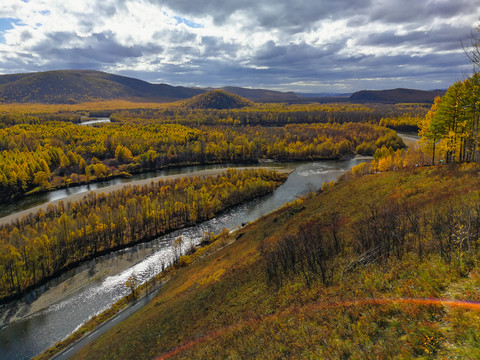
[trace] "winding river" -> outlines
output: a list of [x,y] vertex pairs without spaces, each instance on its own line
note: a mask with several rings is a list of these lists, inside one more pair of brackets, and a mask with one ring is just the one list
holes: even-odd
[[[27,359],[37,354],[67,336],[92,316],[101,312],[109,307],[116,301],[128,293],[124,283],[133,273],[140,282],[144,282],[162,270],[162,266],[168,265],[172,259],[171,242],[181,235],[186,246],[200,241],[206,232],[220,233],[224,228],[233,229],[256,219],[309,192],[318,190],[324,182],[335,180],[354,165],[370,158],[358,157],[349,160],[337,161],[323,161],[303,163],[265,163],[261,166],[286,168],[293,171],[285,183],[268,195],[233,208],[213,219],[189,228],[176,231],[153,241],[116,252],[91,261],[69,272],[27,296],[22,300],[1,309],[0,313],[5,321],[7,313],[16,312],[12,321],[0,329],[0,354],[2,359]],[[1,216],[5,216],[34,206],[63,198],[67,201],[69,196],[76,194],[135,180],[180,174],[186,174],[208,169],[223,168],[227,165],[214,165],[179,168],[142,174],[126,179],[116,179],[105,182],[55,191],[30,197],[10,206],[0,208]],[[49,291],[67,289],[69,285],[78,275],[86,277],[90,280],[83,286],[71,292],[67,291],[51,305],[26,317],[21,314],[27,314]]]

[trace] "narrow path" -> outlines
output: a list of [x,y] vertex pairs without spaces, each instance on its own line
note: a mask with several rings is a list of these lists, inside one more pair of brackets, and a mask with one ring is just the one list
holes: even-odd
[[114,316],[100,325],[92,331],[51,358],[51,360],[67,360],[80,350],[98,338],[116,325],[129,317],[151,301],[155,297],[162,286],[160,286],[157,290],[141,298],[128,307],[122,310]]

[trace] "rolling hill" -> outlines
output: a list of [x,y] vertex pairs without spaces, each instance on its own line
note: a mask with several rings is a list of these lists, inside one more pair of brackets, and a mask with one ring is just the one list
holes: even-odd
[[372,90],[364,90],[353,93],[349,98],[350,102],[361,103],[386,103],[390,104],[401,103],[433,103],[436,96],[443,96],[446,91],[444,90],[436,90],[428,91],[400,88],[395,89],[374,91]]
[[[60,70],[44,72],[0,75],[0,103],[34,103],[57,104],[72,104],[82,102],[123,99],[138,101],[147,101],[170,102],[186,99],[213,89],[190,88],[165,84],[154,84],[134,78],[90,70]],[[225,87],[220,89],[256,102],[268,102],[291,101],[302,99],[302,97],[292,92],[283,92],[260,89],[250,89],[238,87]]]
[[241,108],[253,105],[253,102],[237,95],[221,90],[217,89],[200,94],[190,99],[185,100],[182,104],[188,108],[195,109],[218,109],[216,110]]
[[146,100],[168,102],[191,97],[204,92],[204,90],[181,87],[176,87],[165,84],[153,84],[137,79],[97,71],[83,70],[64,70],[60,71],[53,71],[21,74],[5,75],[0,76],[0,103],[48,103],[52,104],[61,103],[72,103],[118,99]]
[[[44,72],[0,75],[0,103],[34,103],[57,104],[72,104],[82,102],[123,99],[137,101],[172,102],[193,97],[214,89],[193,88],[163,84],[154,84],[134,78],[90,70],[59,70]],[[364,90],[354,93],[350,97],[344,96],[336,97],[326,96],[314,97],[292,92],[284,92],[262,89],[254,89],[229,86],[218,89],[236,95],[254,102],[280,102],[297,103],[326,102],[381,103],[433,103],[434,98],[446,92],[442,90],[426,91],[410,89],[398,89],[374,91]]]

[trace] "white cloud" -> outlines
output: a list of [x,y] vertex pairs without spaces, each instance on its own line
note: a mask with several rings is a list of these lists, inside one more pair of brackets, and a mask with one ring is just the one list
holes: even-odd
[[361,0],[352,3],[347,0],[267,0],[260,2],[253,0],[236,1],[230,0],[52,0],[1,0],[0,17],[18,19],[11,25],[0,27],[0,73],[48,70],[59,68],[90,68],[139,77],[151,81],[159,80],[180,85],[235,85],[293,90],[327,91],[390,84],[390,87],[414,85],[423,88],[440,79],[444,87],[456,80],[466,63],[459,44],[479,20],[480,9],[469,0],[431,0],[427,1]]

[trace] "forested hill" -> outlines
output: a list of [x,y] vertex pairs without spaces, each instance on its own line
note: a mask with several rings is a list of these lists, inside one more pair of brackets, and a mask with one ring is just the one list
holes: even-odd
[[[44,72],[0,75],[0,103],[36,103],[59,104],[71,104],[83,102],[122,99],[141,101],[170,102],[190,98],[212,89],[193,88],[160,84],[154,84],[138,79],[92,70],[58,70]],[[427,91],[408,89],[395,89],[376,91],[365,90],[354,93],[348,98],[335,99],[335,101],[365,102],[374,103],[433,103],[434,98],[446,92],[441,90]],[[284,92],[261,89],[252,89],[237,87],[225,87],[220,89],[229,93],[237,95],[254,102],[285,102],[302,103],[306,101],[311,102],[312,98],[302,96],[292,92]],[[332,98],[315,98],[315,101],[324,102],[333,102]]]
[[219,110],[226,109],[234,109],[241,108],[253,105],[252,102],[240,96],[221,90],[213,90],[196,96],[190,99],[186,100],[183,105],[188,108],[195,109],[215,109]]
[[398,103],[433,103],[436,96],[443,96],[446,91],[444,90],[437,90],[427,91],[411,89],[397,88],[397,89],[373,91],[371,90],[364,90],[356,92],[350,96],[349,100],[352,102],[385,103],[393,104]]
[[[36,103],[59,104],[70,104],[82,102],[97,101],[117,99],[125,99],[141,101],[148,101],[171,102],[189,98],[212,89],[191,88],[164,84],[154,84],[138,79],[90,70],[59,70],[46,72],[0,75],[0,103]],[[265,102],[292,101],[303,97],[291,92],[283,92],[260,89],[249,89],[238,87],[227,87],[221,89],[256,102]]]
[[5,75],[0,76],[0,103],[24,103],[28,102],[45,103],[73,103],[117,99],[135,99],[170,102],[191,97],[203,92],[205,90],[182,87],[176,87],[165,84],[153,84],[137,79],[97,71],[83,70],[63,70],[58,71]]

